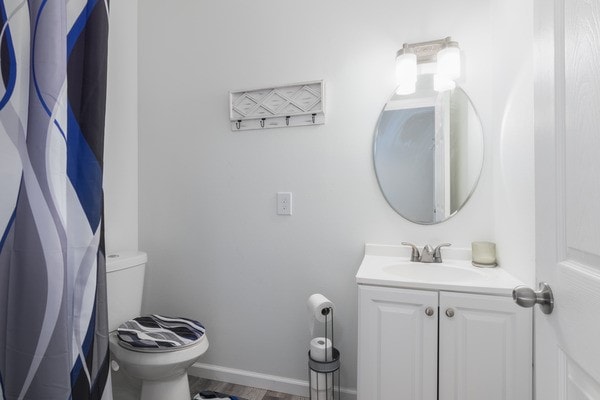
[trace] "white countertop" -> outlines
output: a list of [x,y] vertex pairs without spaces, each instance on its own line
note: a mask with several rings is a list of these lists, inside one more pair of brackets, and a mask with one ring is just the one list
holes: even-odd
[[[356,276],[356,282],[361,285],[370,285],[417,289],[453,291],[507,296],[511,296],[513,288],[525,284],[500,267],[490,268],[478,268],[471,264],[471,249],[457,248],[442,248],[443,264],[410,262],[411,247],[405,246],[366,244],[364,257]],[[437,268],[441,268],[437,274]]]

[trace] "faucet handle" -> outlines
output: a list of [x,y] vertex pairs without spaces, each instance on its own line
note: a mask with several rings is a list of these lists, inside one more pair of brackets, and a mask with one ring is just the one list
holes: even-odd
[[414,244],[407,242],[401,242],[401,244],[407,246],[411,246],[412,248],[411,257],[410,261],[413,262],[419,262],[421,257],[418,248]]
[[437,263],[442,263],[441,248],[443,247],[447,247],[451,246],[451,243],[445,243],[438,245],[434,250],[434,262]]

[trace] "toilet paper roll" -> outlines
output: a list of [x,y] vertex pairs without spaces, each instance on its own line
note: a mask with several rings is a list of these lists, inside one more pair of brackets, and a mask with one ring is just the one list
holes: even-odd
[[332,344],[331,340],[323,337],[313,338],[310,342],[310,348],[311,358],[316,361],[332,361]]
[[329,374],[323,373],[319,373],[314,371],[310,371],[311,375],[311,389],[316,391],[325,393],[326,391],[333,392],[333,376],[330,372]]
[[334,305],[331,301],[321,294],[312,294],[308,299],[307,303],[307,307],[309,315],[313,315],[316,320],[320,322],[325,322],[327,318],[331,321],[331,315],[327,315],[327,309],[329,308],[333,309]]
[[312,388],[311,389],[311,399],[314,400],[332,400],[334,399],[333,394],[333,389],[327,390],[319,390]]
[[332,316],[330,312],[328,316],[322,313],[330,307],[333,311],[334,306],[331,301],[321,294],[313,294],[308,298],[307,303],[308,317],[309,325],[309,329],[311,336],[314,336],[315,325],[315,321],[325,322],[327,317],[331,323],[332,321]]

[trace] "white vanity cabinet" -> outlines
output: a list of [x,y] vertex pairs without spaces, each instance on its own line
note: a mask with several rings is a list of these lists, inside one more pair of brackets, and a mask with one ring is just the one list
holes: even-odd
[[[438,325],[438,292],[366,286],[359,286],[358,379],[358,400],[391,400],[396,399],[435,400],[437,395]],[[428,317],[425,312],[429,307],[434,313]]]
[[358,400],[532,400],[532,310],[517,307],[510,296],[466,293],[437,290],[425,290],[359,285]]

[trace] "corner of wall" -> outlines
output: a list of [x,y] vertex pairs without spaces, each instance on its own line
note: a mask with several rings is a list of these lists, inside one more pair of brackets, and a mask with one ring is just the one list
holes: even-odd
[[106,247],[107,253],[126,249],[135,251],[138,247],[138,125],[137,40],[138,1],[111,2],[110,15],[107,94],[104,161],[105,223]]
[[[493,102],[494,168],[495,227],[495,239],[497,243],[499,263],[502,267],[528,284],[533,284],[535,272],[535,198],[533,108],[533,6],[526,7],[523,3],[517,0],[493,0],[492,11],[495,15],[493,29],[493,72],[495,78],[492,93]],[[502,23],[512,19],[512,24]]]

